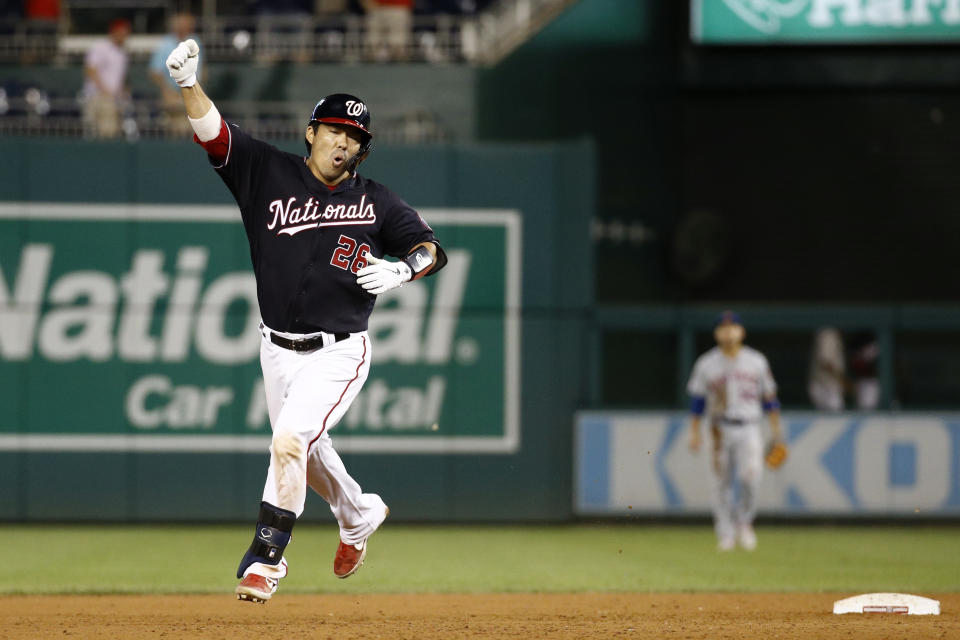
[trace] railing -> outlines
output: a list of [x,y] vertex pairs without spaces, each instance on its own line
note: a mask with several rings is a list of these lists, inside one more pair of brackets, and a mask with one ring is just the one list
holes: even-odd
[[[794,397],[804,398],[794,408],[810,408],[806,396],[806,374],[815,331],[831,326],[850,336],[871,336],[877,349],[876,374],[880,392],[878,409],[955,407],[959,402],[960,364],[954,357],[960,345],[960,307],[938,306],[809,306],[789,305],[775,306],[736,305],[747,331],[747,342],[758,339],[773,350],[781,347],[793,370],[787,370],[774,359],[770,360],[776,377],[792,377]],[[711,334],[722,307],[649,306],[598,307],[592,315],[588,349],[593,359],[588,395],[589,405],[598,407],[611,404],[605,388],[618,377],[626,376],[643,385],[642,375],[655,365],[649,361],[636,361],[628,372],[604,361],[604,340],[614,335],[617,340],[630,334],[650,336],[650,342],[673,351],[672,362],[661,361],[655,376],[673,378],[667,383],[674,391],[656,405],[663,407],[683,407],[687,404],[686,384],[696,357],[712,344]],[[924,389],[934,385],[938,388],[930,392]],[[620,399],[616,404],[631,404]]]
[[[369,37],[364,16],[355,14],[234,16],[207,15],[198,21],[198,35],[203,44],[206,60],[215,62],[240,61],[266,64],[279,61],[308,62],[407,62],[496,64],[577,0],[500,0],[476,15],[414,15],[410,38],[402,47],[394,51],[373,43]],[[58,21],[0,19],[0,62],[51,62],[63,64],[80,61],[92,42],[104,36],[99,33],[76,33],[66,19]],[[163,34],[144,34],[145,21],[127,41],[126,47],[134,60],[149,57]],[[169,2],[158,2],[149,4],[169,12]],[[71,3],[71,9],[82,8],[80,3]]]
[[[414,16],[411,33],[405,45],[395,50],[389,50],[373,42],[368,35],[364,15],[344,14],[329,16],[220,16],[199,25],[198,34],[207,62],[248,62],[266,64],[280,61],[307,62],[401,62],[460,63],[474,61],[479,53],[470,34],[465,50],[463,29],[475,19],[471,16],[439,15]],[[104,38],[102,34],[69,34],[61,23],[0,22],[0,62],[40,62],[64,64],[79,63],[92,42]],[[163,34],[136,34],[127,39],[126,48],[133,60],[141,60],[150,56],[162,38]]]
[[577,0],[500,0],[467,25],[465,37],[465,49],[469,54],[469,59],[488,66],[496,64],[525,42]]
[[[34,87],[21,97],[10,97],[0,88],[0,136],[23,136],[44,135],[62,137],[94,137],[92,130],[83,122],[83,98],[51,97]],[[304,124],[304,106],[278,101],[217,101],[218,110],[230,121],[236,123],[253,136],[273,140],[298,140],[302,138]],[[144,138],[189,138],[190,134],[186,127],[186,118],[180,105],[168,113],[158,99],[135,98],[120,103],[121,137],[131,142]],[[452,135],[433,113],[424,110],[405,113],[394,117],[379,117],[377,121],[377,143],[442,143],[452,139]]]

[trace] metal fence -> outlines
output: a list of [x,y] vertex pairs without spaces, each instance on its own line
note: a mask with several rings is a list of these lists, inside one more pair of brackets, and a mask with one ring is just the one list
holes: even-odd
[[[281,61],[353,63],[358,62],[403,62],[491,64],[501,59],[572,4],[574,0],[500,0],[477,14],[435,14],[413,15],[409,37],[403,45],[390,46],[369,31],[366,16],[346,12],[329,14],[205,15],[198,22],[197,34],[202,41],[206,60],[214,62],[238,61],[265,64]],[[102,32],[79,31],[69,18],[54,21],[4,18],[0,20],[0,63],[30,64],[40,62],[63,64],[80,62],[92,42],[103,37]],[[134,60],[148,57],[164,35],[150,32],[146,20],[135,20],[134,34],[127,41],[126,48]],[[157,8],[167,13],[164,3],[159,1]]]
[[[223,16],[203,23],[197,34],[204,46],[204,55],[208,61],[236,61],[256,63],[269,63],[281,61],[320,62],[402,61],[436,63],[459,63],[471,61],[476,57],[475,36],[471,33],[473,17],[447,15],[415,16],[410,36],[399,50],[387,50],[370,37],[363,16],[346,14],[331,16]],[[68,34],[62,24],[39,21],[8,21],[0,22],[0,62],[30,64],[40,62],[63,64],[79,63],[92,42],[103,37],[99,34]],[[139,34],[129,37],[126,47],[132,59],[145,59],[151,54],[163,36],[155,34]]]
[[[307,15],[238,16],[206,14],[197,25],[205,63],[237,64],[263,68],[279,64],[342,64],[399,63],[454,66],[489,65],[508,54],[571,4],[573,0],[499,0],[477,14],[436,14],[414,15],[409,37],[401,47],[390,47],[370,34],[364,15],[347,13]],[[67,18],[57,21],[0,19],[0,64],[7,66],[8,74],[0,67],[0,135],[92,136],[83,116],[83,98],[75,88],[15,72],[22,68],[77,69],[78,77],[87,49],[104,35],[100,33],[76,33],[80,27]],[[278,139],[297,137],[303,108],[277,101],[217,101],[222,113],[254,135]],[[144,138],[183,137],[181,118],[166,111],[152,89],[136,88],[119,106],[122,116],[121,136],[131,141]],[[425,105],[377,119],[377,140],[394,143],[445,142],[457,137],[437,114],[428,109]],[[151,32],[147,19],[135,20],[135,33],[124,43],[132,64],[142,65],[161,45],[164,35]],[[148,1],[141,8],[166,11],[171,10],[161,1]],[[71,4],[70,9],[99,6],[108,0]]]
[[[83,97],[52,97],[46,91],[31,86],[21,94],[12,97],[0,86],[0,136],[96,137],[83,115]],[[255,137],[274,140],[290,140],[302,138],[303,117],[301,106],[285,101],[217,101],[217,108],[225,118],[236,123]],[[193,133],[185,131],[186,118],[181,108],[172,114],[165,110],[160,101],[151,97],[140,96],[126,99],[121,105],[121,137],[132,143],[140,139],[183,138]],[[390,117],[377,118],[377,143],[440,143],[452,141],[453,135],[436,114],[426,110],[417,110]]]

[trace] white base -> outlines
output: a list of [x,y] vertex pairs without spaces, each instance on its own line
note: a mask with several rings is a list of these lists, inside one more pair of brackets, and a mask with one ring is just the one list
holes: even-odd
[[922,615],[940,615],[940,602],[929,598],[909,594],[893,593],[869,593],[835,601],[833,610],[833,614],[860,613],[888,613]]

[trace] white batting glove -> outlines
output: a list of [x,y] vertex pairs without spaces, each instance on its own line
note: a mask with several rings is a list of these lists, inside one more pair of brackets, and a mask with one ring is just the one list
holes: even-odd
[[368,292],[375,295],[379,295],[385,292],[401,286],[412,278],[411,268],[405,262],[392,262],[376,258],[367,252],[366,257],[368,265],[357,272],[357,284],[363,287]]
[[180,87],[192,87],[197,81],[196,74],[199,58],[199,46],[192,38],[178,44],[168,57],[166,63],[170,75]]

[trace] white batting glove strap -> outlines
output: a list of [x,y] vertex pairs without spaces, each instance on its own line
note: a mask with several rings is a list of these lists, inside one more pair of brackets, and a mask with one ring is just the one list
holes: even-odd
[[180,87],[192,87],[196,82],[196,74],[199,58],[199,46],[192,38],[178,44],[168,57],[166,63],[170,75]]
[[400,286],[411,279],[412,275],[410,267],[405,262],[391,262],[374,257],[368,253],[366,257],[368,265],[357,272],[357,284],[373,295],[379,295]]

